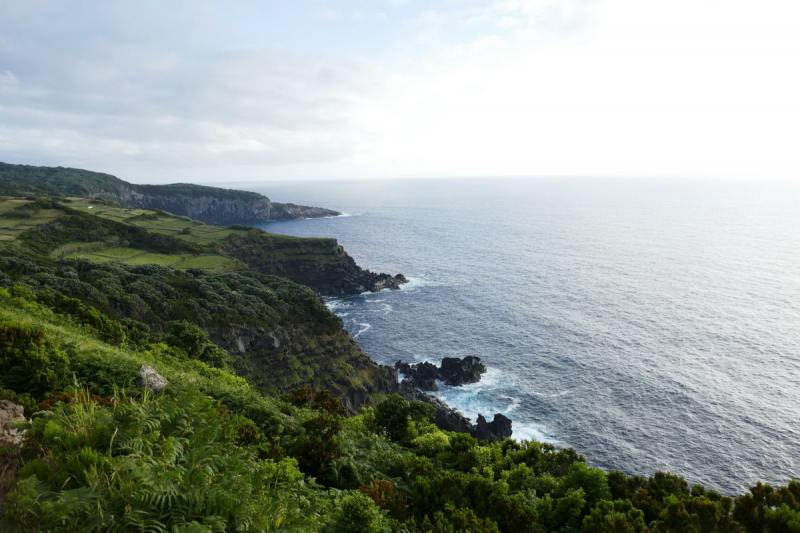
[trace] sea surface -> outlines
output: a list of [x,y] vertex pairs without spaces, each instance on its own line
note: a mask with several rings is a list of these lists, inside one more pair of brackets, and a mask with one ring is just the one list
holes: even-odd
[[800,188],[796,185],[681,181],[511,179],[419,180],[224,184],[265,193],[274,201],[333,207],[348,216],[263,224],[265,231],[292,235],[335,237],[363,268],[394,274],[402,272],[412,281],[402,289],[328,301],[365,352],[380,363],[438,361],[445,356],[479,355],[490,369],[480,383],[460,388],[442,387],[438,395],[470,417],[502,412],[513,419],[516,438],[534,438],[577,449],[594,466],[648,476],[662,469],[731,495],[760,480],[780,485],[800,475]]

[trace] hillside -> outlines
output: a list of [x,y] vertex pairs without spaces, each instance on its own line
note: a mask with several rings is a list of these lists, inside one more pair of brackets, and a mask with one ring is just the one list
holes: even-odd
[[[172,531],[213,533],[279,531],[376,533],[621,532],[792,532],[800,516],[800,482],[776,489],[760,484],[735,500],[662,472],[646,478],[591,468],[576,451],[534,442],[507,440],[493,444],[462,434],[441,431],[430,423],[431,407],[391,395],[356,416],[345,416],[340,404],[323,390],[297,389],[286,395],[268,396],[230,371],[228,362],[192,321],[167,327],[165,334],[134,320],[120,320],[52,290],[82,287],[99,302],[135,292],[162,304],[180,306],[182,291],[197,291],[216,305],[212,312],[204,302],[185,318],[244,313],[252,306],[269,306],[273,321],[315,322],[321,330],[335,325],[309,291],[282,280],[255,275],[179,273],[162,267],[113,267],[79,262],[48,269],[5,255],[0,286],[0,419],[13,418],[0,434],[0,530],[11,532]],[[146,365],[168,381],[159,393],[143,387],[138,378]],[[176,294],[166,300],[145,293],[147,287]],[[228,307],[243,299],[238,311]]]
[[272,203],[266,196],[251,192],[190,184],[148,185],[131,184],[112,175],[72,168],[17,165],[0,162],[0,194],[22,196],[33,194],[100,198],[117,202],[124,206],[148,209],[161,209],[180,216],[186,216],[209,223],[229,224],[261,222],[299,218],[312,218],[340,215],[335,211],[322,208]]
[[243,226],[220,227],[163,212],[121,207],[96,199],[78,197],[33,201],[17,197],[0,199],[0,240],[22,245],[41,255],[68,258],[84,258],[100,262],[117,261],[129,264],[153,263],[180,268],[210,268],[219,272],[248,268],[263,274],[278,275],[310,287],[323,296],[336,296],[398,287],[406,280],[401,276],[374,273],[360,268],[333,238],[302,238],[270,234],[255,228]]

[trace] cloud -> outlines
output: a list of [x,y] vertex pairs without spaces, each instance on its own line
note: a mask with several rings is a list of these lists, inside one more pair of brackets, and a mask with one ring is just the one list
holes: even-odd
[[144,16],[146,10],[126,9],[114,14],[97,15],[91,24],[75,22],[81,13],[68,16],[44,4],[39,12],[0,24],[0,33],[7,35],[0,47],[0,153],[3,159],[91,166],[102,165],[155,164],[175,167],[242,164],[267,165],[341,161],[358,148],[361,138],[348,122],[349,111],[373,84],[363,62],[354,59],[288,51],[275,46],[227,47],[220,35],[208,35],[213,44],[192,42],[204,31],[205,19],[179,21],[183,38],[154,20],[154,27],[140,20],[132,26],[129,19]]
[[[359,110],[362,129],[378,131],[373,152],[361,160],[376,171],[382,164],[402,175],[552,175],[688,176],[800,179],[800,153],[791,146],[800,120],[800,80],[789,66],[800,57],[800,9],[794,3],[769,0],[756,6],[748,2],[698,2],[686,0],[651,2],[608,0],[591,4],[571,2],[498,2],[482,13],[488,17],[515,12],[527,22],[518,30],[501,33],[489,28],[440,50],[427,69],[410,69],[394,77],[387,94]],[[552,35],[550,22],[557,19],[558,32]],[[456,21],[440,12],[442,20]],[[381,124],[393,125],[381,131]]]
[[[567,174],[600,175],[800,176],[800,156],[793,144],[800,119],[799,86],[793,67],[800,55],[800,8],[788,0],[764,0],[757,5],[743,0],[678,0],[645,2],[628,0],[441,0],[378,3],[386,17],[367,1],[301,0],[294,2],[113,2],[0,2],[0,161],[80,166],[151,179],[235,172],[244,179],[278,174],[282,177],[344,177]],[[314,13],[359,13],[334,19],[319,19]]]

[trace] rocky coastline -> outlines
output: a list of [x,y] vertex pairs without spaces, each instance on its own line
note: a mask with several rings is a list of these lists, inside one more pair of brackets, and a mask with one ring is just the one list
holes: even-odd
[[469,434],[478,439],[496,442],[512,436],[512,420],[500,413],[496,413],[490,423],[481,413],[474,423],[461,413],[438,398],[425,392],[438,390],[435,380],[440,380],[451,386],[458,386],[478,382],[482,374],[486,372],[486,367],[477,356],[468,356],[463,358],[444,358],[439,367],[427,362],[410,364],[399,361],[395,364],[395,370],[403,375],[404,379],[398,385],[397,392],[404,398],[411,401],[419,401],[430,404],[436,409],[433,421],[436,426],[443,430]]

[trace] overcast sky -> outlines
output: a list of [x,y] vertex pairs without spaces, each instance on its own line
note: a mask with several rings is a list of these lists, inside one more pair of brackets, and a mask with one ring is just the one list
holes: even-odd
[[71,166],[112,173],[133,182],[468,176],[600,176],[800,179],[800,3],[796,0],[253,0],[97,1],[0,0],[0,162]]

